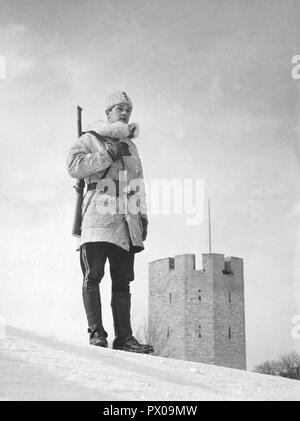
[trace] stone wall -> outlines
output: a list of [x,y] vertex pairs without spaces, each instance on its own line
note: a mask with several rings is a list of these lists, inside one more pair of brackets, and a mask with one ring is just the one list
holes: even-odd
[[168,357],[214,364],[242,369],[246,369],[245,344],[244,290],[243,275],[243,260],[233,257],[224,259],[224,254],[202,254],[203,270],[195,270],[195,254],[182,254],[174,257],[162,259],[149,263],[149,340],[153,345],[157,355]]

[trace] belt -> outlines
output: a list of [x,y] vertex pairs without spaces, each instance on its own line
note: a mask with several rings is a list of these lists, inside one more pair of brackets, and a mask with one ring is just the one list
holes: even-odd
[[87,185],[87,191],[94,190],[96,189],[97,183],[95,182],[93,183],[91,183]]
[[[117,180],[112,180],[115,184],[115,189],[116,187],[115,193],[116,191],[116,197],[120,196],[120,182]],[[87,186],[87,191],[95,190],[96,188],[98,183],[96,182],[92,182],[94,183],[89,183]],[[126,194],[130,195],[134,195],[136,192],[136,190],[132,189]],[[103,191],[101,192],[105,193],[108,191],[108,187],[107,185],[103,187]]]

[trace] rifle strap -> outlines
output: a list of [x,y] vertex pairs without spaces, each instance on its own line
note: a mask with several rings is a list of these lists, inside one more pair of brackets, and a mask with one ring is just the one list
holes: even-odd
[[88,130],[90,131],[83,132],[82,134],[90,133],[91,134],[97,138],[99,140],[103,142],[107,142],[108,140],[104,137],[100,135],[100,134],[93,130]]

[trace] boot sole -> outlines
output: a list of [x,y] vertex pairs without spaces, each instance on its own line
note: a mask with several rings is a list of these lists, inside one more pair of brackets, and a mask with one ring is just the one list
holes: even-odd
[[90,345],[99,347],[108,348],[108,344],[93,343],[90,343]]
[[155,351],[150,350],[144,351],[135,351],[127,349],[124,349],[124,351],[133,353],[146,354],[148,355],[153,353]]
[[141,351],[143,350],[138,351],[140,350],[134,350],[124,347],[116,347],[112,349],[115,350],[119,350],[133,353],[146,354],[150,354],[154,353],[154,350],[150,349],[146,350]]

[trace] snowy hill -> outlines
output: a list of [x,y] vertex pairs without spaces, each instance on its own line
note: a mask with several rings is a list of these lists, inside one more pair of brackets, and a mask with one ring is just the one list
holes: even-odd
[[134,401],[153,400],[165,401],[204,400],[300,400],[300,382],[293,380],[203,364],[146,355],[141,355],[65,342],[49,337],[15,328],[9,327],[6,333],[6,339],[0,339],[0,400],[130,400]]

